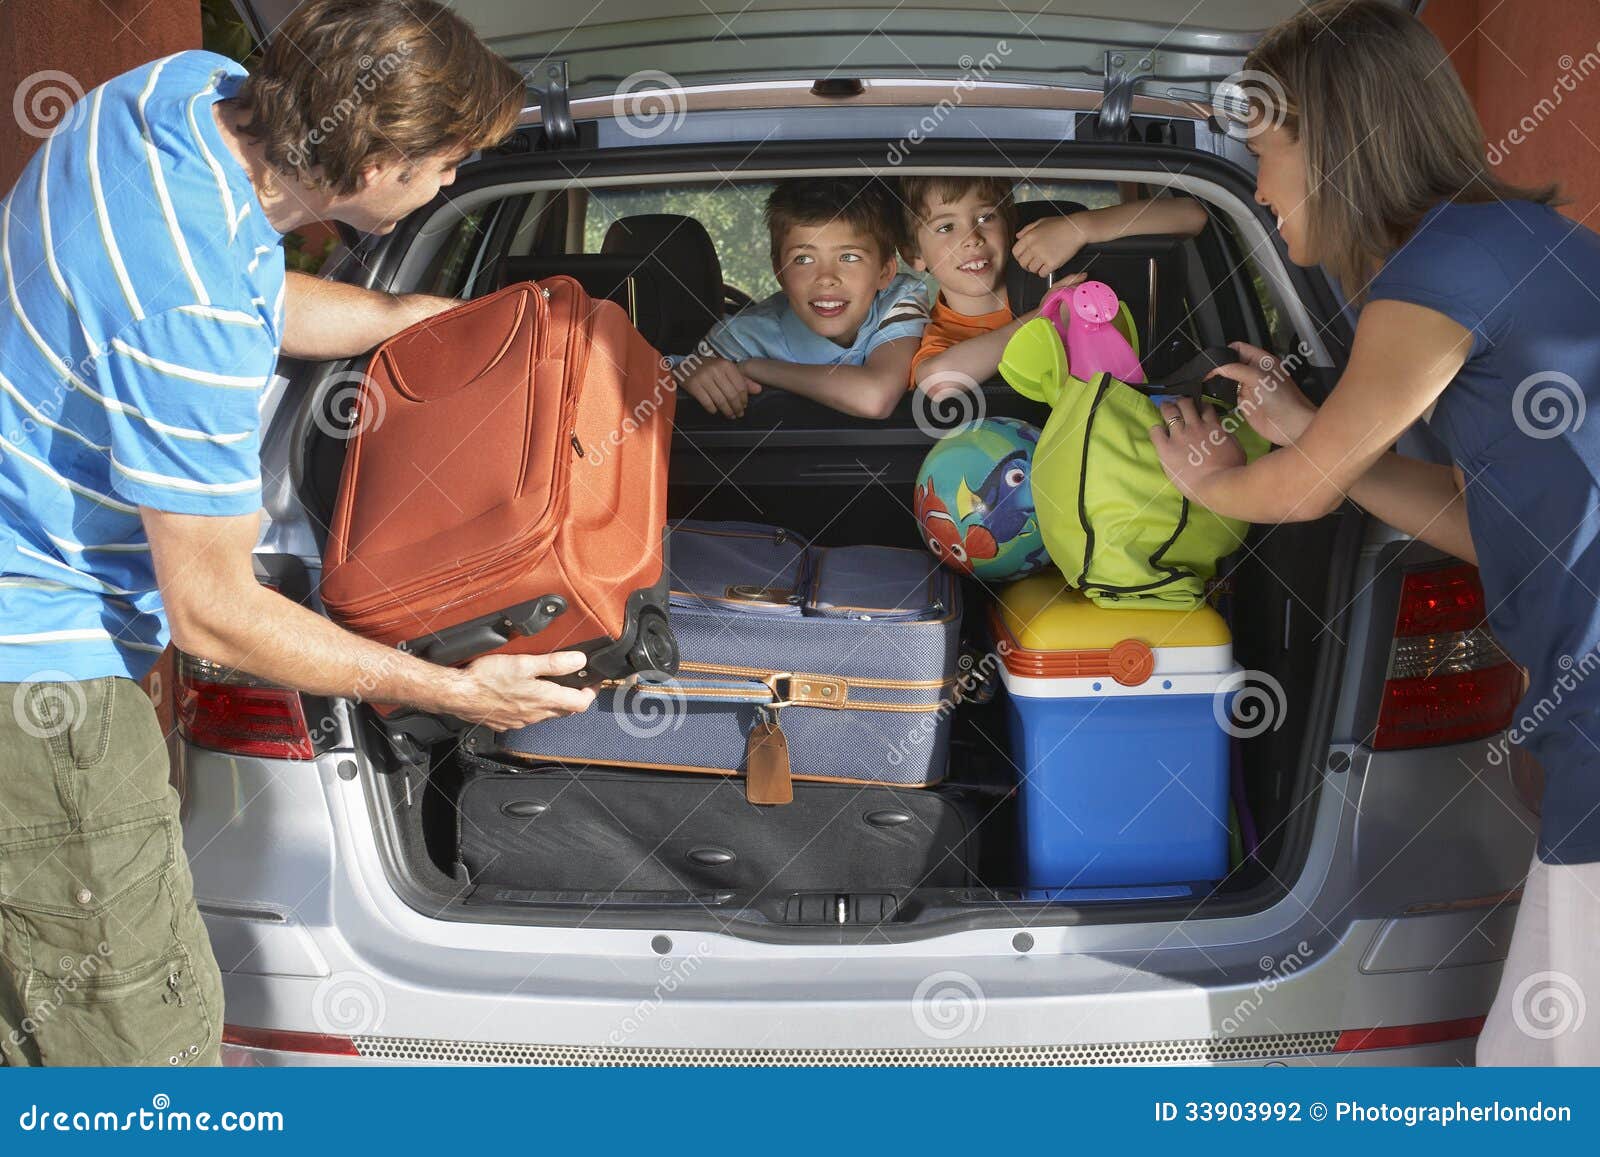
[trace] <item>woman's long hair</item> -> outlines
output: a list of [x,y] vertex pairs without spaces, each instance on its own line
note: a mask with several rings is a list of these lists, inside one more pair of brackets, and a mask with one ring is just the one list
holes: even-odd
[[1443,200],[1466,203],[1521,199],[1547,204],[1557,201],[1557,187],[1523,188],[1506,183],[1487,167],[1484,131],[1459,78],[1437,38],[1418,19],[1380,0],[1322,0],[1269,31],[1246,59],[1241,86],[1250,101],[1251,125],[1281,125],[1303,144],[1307,175],[1308,242],[1317,258],[1339,282],[1348,300],[1359,305],[1376,270],[1405,240],[1428,210]]

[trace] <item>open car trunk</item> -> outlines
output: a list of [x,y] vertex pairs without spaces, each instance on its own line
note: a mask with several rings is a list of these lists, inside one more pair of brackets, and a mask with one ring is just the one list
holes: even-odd
[[[968,880],[918,886],[925,874],[892,881],[890,903],[868,909],[841,894],[823,921],[779,875],[766,887],[750,890],[680,887],[554,886],[542,878],[475,880],[461,863],[459,797],[466,781],[497,761],[509,772],[538,776],[525,761],[437,745],[423,771],[396,761],[370,729],[363,745],[378,773],[368,780],[371,809],[392,881],[409,903],[434,917],[492,923],[658,927],[667,912],[674,927],[720,929],[780,942],[830,936],[910,939],[968,927],[1234,916],[1270,905],[1296,878],[1307,856],[1344,644],[1337,626],[1348,608],[1363,519],[1344,511],[1313,523],[1253,528],[1245,545],[1224,567],[1234,657],[1271,718],[1233,743],[1234,777],[1241,783],[1260,843],[1254,855],[1233,858],[1225,879],[1142,898],[1113,892],[1099,899],[1049,899],[1023,888],[1015,795],[1017,776],[1003,689],[962,702],[953,713],[946,784],[979,816],[977,849]],[[775,390],[738,425],[680,404],[668,490],[669,516],[771,522],[828,545],[922,546],[909,506],[912,481],[932,442],[913,417],[909,397],[886,422],[853,419]],[[1220,217],[1192,243],[1152,237],[1143,248],[1109,246],[1103,260],[1160,261],[1180,247],[1188,264],[1174,291],[1188,323],[1227,331],[1198,334],[1209,345],[1241,336],[1268,345],[1263,302],[1251,285],[1239,244]],[[343,443],[308,420],[300,490],[307,507],[325,517],[336,487]],[[1041,422],[1045,412],[995,380],[983,386],[988,413]],[[963,640],[977,650],[990,648],[982,587],[965,579]],[[664,149],[656,155],[585,160],[586,185],[604,186],[608,166],[668,168]],[[393,274],[421,222],[411,222],[372,263],[375,278]],[[1248,206],[1248,183],[1212,159],[1201,159],[1207,175]],[[457,195],[511,179],[509,163],[464,178]],[[1083,775],[1115,778],[1118,770],[1103,752],[1084,758]],[[1329,314],[1326,286],[1296,286],[1312,310]],[[739,148],[739,161],[771,171],[780,161]],[[1161,163],[1176,172],[1195,158],[1168,148]],[[704,172],[703,158],[673,157],[685,173]],[[655,833],[635,831],[617,846],[638,847]],[[881,146],[870,143],[850,147],[881,159]],[[602,816],[594,845],[611,838]]]

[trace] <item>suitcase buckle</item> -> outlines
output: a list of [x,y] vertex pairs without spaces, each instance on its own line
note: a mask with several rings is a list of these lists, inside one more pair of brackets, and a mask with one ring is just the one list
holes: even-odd
[[[773,703],[762,705],[771,710],[776,710],[793,704],[787,682],[793,678],[793,672],[774,672],[761,681],[773,697]],[[779,691],[778,684],[780,680],[785,682],[785,687],[783,691]]]

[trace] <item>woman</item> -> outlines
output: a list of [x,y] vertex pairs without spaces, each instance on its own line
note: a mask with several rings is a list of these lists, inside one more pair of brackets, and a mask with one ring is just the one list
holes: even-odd
[[[1290,261],[1327,268],[1360,312],[1347,369],[1320,409],[1272,370],[1265,351],[1236,342],[1242,362],[1218,372],[1240,383],[1241,407],[1256,430],[1283,448],[1246,465],[1235,440],[1221,436],[1217,414],[1184,401],[1162,407],[1164,423],[1150,432],[1170,477],[1190,499],[1222,514],[1265,523],[1315,519],[1350,498],[1387,524],[1479,566],[1496,639],[1530,674],[1527,703],[1561,700],[1527,742],[1546,769],[1542,824],[1503,978],[1477,1050],[1480,1064],[1600,1063],[1600,1007],[1583,1017],[1583,992],[1600,993],[1600,680],[1555,692],[1577,660],[1600,645],[1600,415],[1584,416],[1600,394],[1600,237],[1553,210],[1554,189],[1514,189],[1486,169],[1483,131],[1442,47],[1416,19],[1376,0],[1327,0],[1270,31],[1244,65],[1261,82],[1252,106],[1250,149],[1260,159],[1256,199],[1275,213]],[[1451,451],[1452,467],[1403,458],[1389,448],[1419,418]],[[1551,1036],[1529,1020],[1542,996],[1578,1000],[1569,1030]]]

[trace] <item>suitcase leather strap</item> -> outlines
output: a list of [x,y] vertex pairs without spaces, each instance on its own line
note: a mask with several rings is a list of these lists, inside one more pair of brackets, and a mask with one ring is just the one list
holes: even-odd
[[793,779],[787,739],[779,719],[781,709],[795,707],[834,709],[862,705],[849,703],[850,682],[838,676],[801,672],[774,672],[741,678],[724,676],[714,682],[678,679],[656,683],[641,681],[634,685],[639,693],[669,697],[684,701],[740,702],[757,704],[757,718],[748,736],[743,769],[747,802],[756,805],[782,805],[793,801]]
[[635,686],[638,693],[690,701],[755,703],[779,708],[789,706],[834,709],[865,706],[849,703],[850,685],[848,680],[840,676],[798,672],[773,672],[761,676],[721,677],[709,680],[681,677],[659,682],[640,681]]

